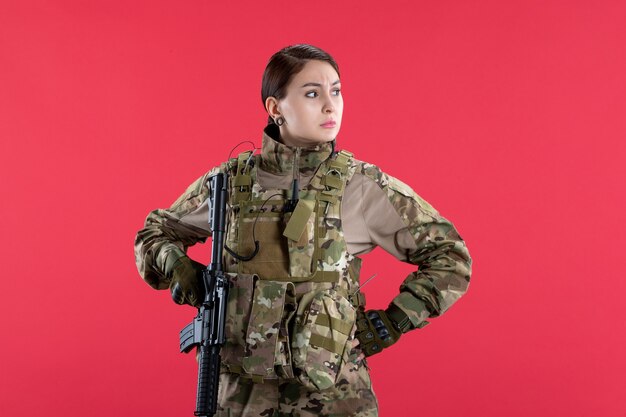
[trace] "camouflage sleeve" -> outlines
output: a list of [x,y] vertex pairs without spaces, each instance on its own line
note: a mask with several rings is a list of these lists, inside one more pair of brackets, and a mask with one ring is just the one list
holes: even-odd
[[164,289],[169,287],[169,279],[167,275],[175,261],[181,256],[185,254],[188,247],[199,242],[204,242],[211,234],[208,223],[208,206],[206,202],[209,195],[207,180],[212,171],[193,182],[179,198],[167,209],[157,209],[149,213],[145,221],[144,228],[138,231],[134,244],[135,259],[138,270],[143,279],[151,286],[156,289]]
[[[410,187],[399,180],[382,172],[376,166],[369,164],[362,164],[362,173],[369,184],[369,192],[363,192],[363,215],[373,244],[379,245],[401,260],[418,266],[418,270],[410,274],[400,286],[400,293],[391,302],[408,315],[412,328],[419,328],[428,324],[426,318],[439,316],[447,310],[468,290],[472,261],[465,243],[451,222],[442,217],[432,206],[414,192]],[[381,202],[369,204],[368,200],[377,199]],[[375,220],[382,217],[385,221]]]

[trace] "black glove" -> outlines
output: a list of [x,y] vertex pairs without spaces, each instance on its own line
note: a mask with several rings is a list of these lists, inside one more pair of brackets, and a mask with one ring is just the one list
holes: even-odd
[[408,321],[408,316],[400,309],[392,303],[387,310],[369,310],[364,312],[361,310],[357,310],[357,330],[355,335],[363,352],[366,357],[380,352],[398,341],[402,333],[408,330],[400,327],[400,322],[405,326]]
[[173,300],[178,304],[187,304],[198,307],[204,299],[205,295],[205,290],[202,278],[203,271],[207,267],[185,256],[181,256],[172,266],[170,275],[171,281],[169,286]]

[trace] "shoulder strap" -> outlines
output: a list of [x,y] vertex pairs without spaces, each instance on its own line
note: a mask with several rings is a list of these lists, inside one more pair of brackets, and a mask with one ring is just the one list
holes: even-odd
[[341,150],[336,154],[334,158],[327,162],[325,171],[321,171],[320,184],[324,189],[318,194],[318,200],[327,202],[327,207],[332,204],[336,204],[343,193],[347,180],[348,170],[350,166],[353,154],[345,150]]
[[252,167],[251,160],[253,156],[253,151],[245,151],[240,153],[237,158],[230,161],[234,163],[234,171],[235,173],[231,181],[233,204],[237,204],[248,199],[250,195],[252,184],[252,180],[251,171]]

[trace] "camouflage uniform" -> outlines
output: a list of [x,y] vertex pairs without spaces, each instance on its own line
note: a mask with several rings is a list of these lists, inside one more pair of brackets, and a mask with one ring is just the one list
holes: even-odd
[[[392,302],[408,316],[412,328],[424,327],[427,318],[443,314],[467,289],[471,272],[471,260],[465,244],[452,225],[409,187],[373,165],[354,159],[349,152],[334,153],[330,142],[309,149],[291,148],[273,139],[279,135],[276,126],[269,125],[264,132],[261,156],[245,153],[215,168],[192,184],[170,208],[151,211],[135,242],[135,254],[140,275],[155,289],[169,288],[166,272],[188,247],[209,237],[207,177],[217,171],[229,171],[231,178],[226,246],[241,255],[249,255],[254,249],[253,236],[260,241],[259,252],[251,261],[240,261],[225,252],[224,264],[231,282],[226,329],[227,341],[223,347],[218,416],[377,416],[377,406],[365,360],[357,361],[359,349],[350,349],[354,337],[356,310],[364,308],[364,299],[359,290],[360,255],[380,246],[400,260],[420,267],[405,279]],[[299,201],[293,213],[284,213],[283,208],[294,177],[298,177],[300,186]]]

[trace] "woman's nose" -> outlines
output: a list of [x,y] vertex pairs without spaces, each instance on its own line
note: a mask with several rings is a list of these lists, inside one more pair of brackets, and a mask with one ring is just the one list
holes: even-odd
[[332,102],[329,97],[325,103],[323,107],[323,112],[326,113],[331,113],[335,110]]

